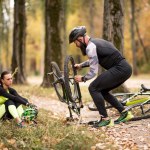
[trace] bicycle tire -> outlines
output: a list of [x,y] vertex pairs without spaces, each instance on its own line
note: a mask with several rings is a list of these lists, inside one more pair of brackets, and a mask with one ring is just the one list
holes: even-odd
[[[71,56],[66,56],[64,66],[64,73],[65,85],[67,94],[70,101],[73,102],[77,103],[79,102],[80,104],[81,100],[81,93],[79,85],[79,83],[77,83],[74,79],[75,75],[77,75],[77,71],[75,67],[74,68],[75,63],[73,57]],[[72,83],[72,88],[71,86]]]
[[59,67],[58,66],[56,62],[51,62],[51,70],[53,73],[53,78],[54,82],[52,82],[56,84],[53,84],[55,90],[59,100],[62,102],[65,102],[66,100],[65,90],[65,86],[62,78],[62,74]]

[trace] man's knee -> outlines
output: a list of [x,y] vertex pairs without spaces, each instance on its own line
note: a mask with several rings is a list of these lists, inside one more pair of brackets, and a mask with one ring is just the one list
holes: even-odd
[[91,83],[90,84],[88,88],[89,92],[92,93],[95,89],[94,85]]

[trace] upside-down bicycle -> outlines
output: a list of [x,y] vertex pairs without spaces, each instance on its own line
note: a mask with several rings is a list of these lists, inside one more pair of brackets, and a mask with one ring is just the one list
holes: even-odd
[[54,80],[52,84],[54,87],[57,95],[60,101],[66,103],[68,106],[69,111],[70,115],[71,116],[67,118],[69,119],[73,119],[72,111],[76,113],[79,117],[80,115],[80,109],[83,108],[82,99],[80,90],[79,83],[75,82],[74,78],[77,73],[77,71],[75,67],[74,68],[75,62],[72,56],[66,56],[64,64],[64,72],[60,71],[60,69],[57,64],[56,62],[51,62],[51,70],[52,72],[47,74],[54,76],[53,77],[53,81]]

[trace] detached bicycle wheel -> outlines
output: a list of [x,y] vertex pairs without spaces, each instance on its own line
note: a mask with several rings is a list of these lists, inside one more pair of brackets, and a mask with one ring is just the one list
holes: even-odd
[[67,94],[70,101],[73,102],[77,103],[78,101],[80,104],[81,100],[81,94],[80,90],[79,83],[75,82],[74,78],[77,73],[75,66],[74,68],[75,63],[73,57],[69,56],[66,56],[64,67],[64,73],[65,85]]
[[51,71],[53,72],[52,76],[53,74],[53,85],[55,89],[56,93],[58,97],[61,102],[65,102],[66,100],[65,90],[65,86],[63,80],[61,72],[56,62],[51,62]]

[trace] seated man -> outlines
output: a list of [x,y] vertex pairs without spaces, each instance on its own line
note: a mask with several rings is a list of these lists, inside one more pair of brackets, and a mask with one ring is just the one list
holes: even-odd
[[12,82],[12,74],[10,72],[6,71],[5,71],[3,72],[2,72],[0,80],[0,119],[5,117],[10,119],[13,118],[16,120],[18,126],[21,127],[25,126],[25,125],[21,118],[22,114],[24,111],[22,105],[29,106],[33,104],[29,103],[27,99],[22,97],[17,93],[15,89],[11,88]]

